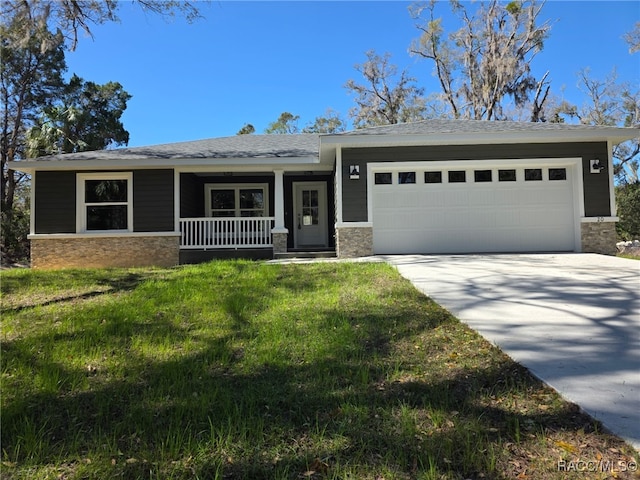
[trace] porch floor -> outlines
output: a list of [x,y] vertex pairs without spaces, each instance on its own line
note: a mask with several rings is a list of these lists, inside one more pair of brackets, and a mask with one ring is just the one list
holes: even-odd
[[319,258],[335,258],[337,255],[334,249],[320,249],[311,251],[307,250],[294,250],[292,249],[287,252],[283,253],[274,253],[274,259],[285,259],[304,258],[308,259]]

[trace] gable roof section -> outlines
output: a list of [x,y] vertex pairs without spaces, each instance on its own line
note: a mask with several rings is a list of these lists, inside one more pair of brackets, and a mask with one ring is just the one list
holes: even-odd
[[335,159],[335,151],[338,145],[345,147],[370,146],[433,145],[580,142],[611,142],[615,144],[640,136],[640,128],[621,128],[615,127],[522,122],[434,119],[410,123],[379,126],[335,134],[240,135],[143,147],[136,147],[49,156],[9,163],[9,168],[28,172],[33,170],[144,168],[173,167],[195,168],[207,166],[218,168],[225,166],[229,168],[258,166],[263,169],[278,165],[287,165],[310,169],[322,164],[322,169],[330,169]]
[[446,144],[529,143],[581,141],[610,141],[618,143],[640,136],[640,129],[603,126],[576,125],[557,123],[543,123],[499,121],[433,119],[409,123],[371,127],[338,134],[322,135],[322,144],[366,145],[423,144],[427,145]]
[[243,165],[312,164],[319,162],[319,134],[298,134],[296,135],[241,135],[159,145],[53,155],[15,162],[11,162],[10,168],[26,171],[48,169],[101,168],[128,168],[132,167],[149,168],[160,166],[175,167],[195,167],[209,165]]

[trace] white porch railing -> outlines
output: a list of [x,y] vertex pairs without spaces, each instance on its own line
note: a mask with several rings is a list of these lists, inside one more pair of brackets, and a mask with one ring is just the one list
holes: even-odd
[[259,248],[272,246],[272,240],[271,233],[274,217],[222,217],[208,218],[180,218],[180,226],[181,238],[180,249],[233,248]]

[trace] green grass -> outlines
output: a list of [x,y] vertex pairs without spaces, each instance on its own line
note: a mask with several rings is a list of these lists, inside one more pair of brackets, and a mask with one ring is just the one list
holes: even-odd
[[[633,450],[530,376],[527,372],[412,287],[388,265],[332,263],[305,265],[280,265],[233,261],[169,269],[99,270],[46,272],[22,270],[2,272],[1,387],[2,478],[287,479],[309,478],[366,479],[566,478],[567,472],[558,472],[558,461],[576,458],[627,461],[634,457]],[[582,473],[580,478],[607,478],[603,474]]]

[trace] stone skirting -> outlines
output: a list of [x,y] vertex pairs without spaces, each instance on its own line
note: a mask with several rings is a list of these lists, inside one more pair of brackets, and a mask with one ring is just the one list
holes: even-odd
[[117,236],[97,236],[83,235],[76,238],[65,235],[57,238],[53,235],[39,238],[31,237],[31,267],[35,269],[85,268],[124,267],[145,267],[149,266],[170,267],[179,264],[179,248],[180,236],[171,234],[146,236],[136,234]]
[[288,233],[284,232],[272,232],[272,236],[273,254],[286,253],[287,251],[287,245]]
[[370,226],[341,226],[336,228],[336,253],[338,258],[350,258],[368,256],[373,255],[373,228]]
[[581,225],[581,249],[583,253],[596,253],[610,255],[614,255],[618,252],[616,250],[617,234],[616,236],[615,222],[583,222]]

